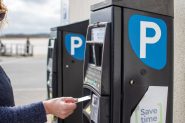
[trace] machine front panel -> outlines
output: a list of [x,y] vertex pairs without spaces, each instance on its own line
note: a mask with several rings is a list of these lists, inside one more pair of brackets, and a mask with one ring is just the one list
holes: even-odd
[[[173,21],[172,17],[165,16],[144,12],[128,9],[123,9],[124,25],[124,33],[123,31],[124,39],[124,46],[123,44],[124,52],[123,56],[124,58],[123,67],[124,71],[123,76],[124,76],[123,83],[123,93],[124,97],[123,104],[123,122],[126,123],[126,122],[135,123],[137,119],[138,123],[146,122],[150,121],[156,123],[160,122],[165,123],[172,123],[172,105],[171,105],[173,97],[172,95],[173,89],[173,53]],[[156,111],[149,114],[146,114],[145,110],[146,111]],[[134,23],[132,19],[132,18],[134,17]]]
[[110,80],[109,71],[110,65],[109,67],[110,60],[110,56],[107,54],[110,54],[110,49],[109,51],[110,43],[110,24],[106,22],[102,22],[104,23],[99,23],[89,26],[88,30],[86,46],[86,52],[84,78],[84,84],[86,84],[92,87],[92,88],[100,93],[100,95],[109,95],[110,93]]
[[[62,39],[61,43],[62,51],[61,53],[62,57],[60,66],[62,70],[63,71],[59,74],[62,78],[62,85],[60,86],[61,90],[61,95],[67,97],[73,97],[77,98],[82,97],[83,78],[83,56],[85,48],[85,36],[82,34],[81,34],[74,32],[64,31],[60,34],[62,34]],[[59,120],[59,122],[66,123],[70,123],[75,121],[80,122],[82,122],[82,104],[78,104],[77,108],[73,114],[68,118],[64,120]],[[74,45],[75,45],[77,46],[73,46]]]
[[107,22],[99,22],[101,23],[96,23],[89,25],[88,29],[86,47],[86,51],[84,69],[84,89],[83,87],[84,92],[84,96],[89,95],[91,96],[91,100],[88,102],[83,103],[83,105],[84,123],[102,123],[104,122],[109,123],[110,121],[110,91],[110,75],[109,77],[110,71],[110,36],[111,24]]
[[[54,90],[56,93],[56,97],[72,97],[77,98],[82,97],[83,77],[83,65],[84,59],[85,39],[87,27],[89,23],[88,19],[84,21],[67,25],[51,29],[56,31],[57,33],[56,41],[53,55],[53,59],[52,66],[54,67],[53,70],[55,72],[55,76],[51,77],[53,78],[51,79],[56,78],[56,85],[57,85]],[[62,123],[70,123],[77,122],[81,123],[82,121],[82,103],[79,103],[76,110],[75,111],[71,116],[66,119],[62,120],[64,119],[55,118],[53,122]],[[52,35],[53,38],[53,32],[51,35]],[[51,82],[54,83],[54,81]]]

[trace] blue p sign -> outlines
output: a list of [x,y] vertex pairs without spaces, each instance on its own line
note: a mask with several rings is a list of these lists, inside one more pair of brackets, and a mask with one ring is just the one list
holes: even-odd
[[143,63],[152,68],[159,70],[165,67],[167,60],[167,28],[166,24],[163,20],[155,18],[144,16],[138,15],[134,15],[130,17],[128,29],[129,35],[129,40],[131,44],[132,49],[133,49],[137,56],[138,57],[140,58]]
[[68,53],[76,59],[79,60],[83,60],[84,58],[85,43],[85,39],[83,35],[77,34],[67,34],[65,37],[65,46]]

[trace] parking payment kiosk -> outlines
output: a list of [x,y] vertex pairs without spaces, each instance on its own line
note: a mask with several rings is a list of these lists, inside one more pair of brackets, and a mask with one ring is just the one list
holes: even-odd
[[[87,19],[86,21],[78,22],[76,23],[63,26],[54,28],[51,29],[51,34],[49,42],[48,53],[48,69],[47,74],[48,86],[49,94],[50,98],[61,97],[76,97],[74,98],[82,97],[83,77],[83,70],[84,52],[86,40],[85,41],[86,33],[89,22]],[[77,106],[77,108],[73,114],[68,118],[64,120],[61,120],[56,118],[56,122],[61,123],[72,123],[76,122],[81,123],[82,121],[82,105],[80,102]]]
[[91,8],[92,10],[86,38],[87,39],[84,68],[84,73],[83,96],[91,95],[91,100],[83,103],[83,123],[173,123],[173,58],[173,0],[162,0],[158,1],[154,0],[139,0],[135,1],[125,0],[109,0],[93,5]]

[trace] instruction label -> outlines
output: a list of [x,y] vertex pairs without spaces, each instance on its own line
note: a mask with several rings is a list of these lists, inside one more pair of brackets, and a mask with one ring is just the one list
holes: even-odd
[[166,119],[167,103],[168,87],[158,86],[150,86],[148,90],[142,99],[133,113],[131,117],[131,123],[166,123]]

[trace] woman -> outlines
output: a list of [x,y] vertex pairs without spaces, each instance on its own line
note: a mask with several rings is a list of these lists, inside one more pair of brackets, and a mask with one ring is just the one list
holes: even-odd
[[[10,81],[8,77],[0,65],[0,123],[43,123],[47,121],[46,116],[48,114],[52,114],[63,119],[67,117],[71,114],[72,114],[76,107],[76,99],[75,99],[71,97],[65,97],[53,99],[41,102],[35,103],[33,103],[29,105],[19,106],[15,106],[14,102],[14,98],[12,89]],[[3,21],[7,11],[6,7],[3,5],[2,0],[0,0],[0,20],[2,24],[2,20]]]

